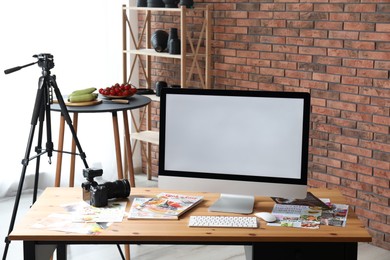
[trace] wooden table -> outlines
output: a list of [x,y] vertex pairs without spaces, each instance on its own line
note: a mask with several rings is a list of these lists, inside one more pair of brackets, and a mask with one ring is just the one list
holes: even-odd
[[[363,225],[351,209],[349,213],[346,227],[321,226],[320,229],[313,230],[297,228],[277,227],[267,226],[265,222],[259,220],[261,226],[256,229],[232,228],[191,228],[187,226],[190,215],[217,215],[216,212],[208,212],[208,207],[218,198],[219,194],[186,192],[182,191],[168,191],[179,193],[197,195],[202,194],[205,199],[201,204],[184,215],[178,220],[131,220],[125,219],[120,223],[115,223],[98,235],[87,235],[35,229],[30,226],[52,213],[61,213],[65,210],[59,205],[82,200],[82,193],[81,188],[64,188],[47,188],[24,217],[16,226],[9,236],[10,240],[24,240],[24,259],[35,260],[34,255],[43,256],[36,250],[43,245],[54,245],[57,249],[57,259],[66,259],[66,245],[71,244],[201,244],[228,245],[246,245],[246,253],[253,259],[330,259],[334,260],[341,259],[357,259],[357,242],[370,242],[371,238]],[[329,198],[334,203],[346,203],[339,191],[324,189],[310,189],[312,193],[321,198]],[[156,188],[133,188],[127,201],[131,202],[134,197],[150,197],[162,191]],[[270,198],[256,197],[255,212],[262,211],[271,211],[274,204]],[[128,209],[131,203],[127,203]],[[218,215],[230,215],[224,213]]]

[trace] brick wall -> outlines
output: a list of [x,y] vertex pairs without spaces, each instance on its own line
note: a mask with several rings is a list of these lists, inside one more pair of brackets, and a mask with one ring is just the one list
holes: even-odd
[[[390,0],[259,0],[255,2],[242,1],[214,0],[216,1],[195,2],[200,5],[206,2],[213,5],[213,40],[212,44],[213,60],[212,64],[213,74],[212,84],[214,88],[225,89],[299,91],[311,92],[312,97],[312,115],[310,146],[309,185],[316,187],[326,187],[340,189],[373,237],[373,244],[390,250],[390,213],[389,206],[390,192],[389,188],[390,172],[390,82],[389,78],[390,60]],[[162,73],[170,62],[158,60],[159,66],[155,71],[155,78],[174,75],[174,71]],[[157,16],[158,25],[168,29],[174,20]],[[157,174],[157,153],[155,154],[153,173]]]

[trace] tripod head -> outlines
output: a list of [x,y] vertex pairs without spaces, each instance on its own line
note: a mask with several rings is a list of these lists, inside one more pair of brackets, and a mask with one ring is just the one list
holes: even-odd
[[35,64],[38,63],[38,66],[42,68],[43,72],[41,73],[46,74],[54,67],[53,55],[52,55],[48,53],[41,53],[43,54],[39,54],[33,55],[33,57],[38,59],[38,61],[21,66],[19,66],[5,70],[4,72],[5,74],[9,74],[19,70],[21,69]]
[[33,57],[38,59],[38,66],[42,68],[43,72],[47,72],[54,67],[54,59],[53,55],[52,55],[48,53],[41,53],[43,54],[39,54],[33,55]]

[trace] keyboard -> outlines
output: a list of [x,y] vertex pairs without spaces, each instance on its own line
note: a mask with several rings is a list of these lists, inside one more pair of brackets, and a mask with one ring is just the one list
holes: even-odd
[[189,227],[221,227],[244,228],[257,228],[258,226],[257,220],[256,217],[242,216],[190,216],[189,225]]

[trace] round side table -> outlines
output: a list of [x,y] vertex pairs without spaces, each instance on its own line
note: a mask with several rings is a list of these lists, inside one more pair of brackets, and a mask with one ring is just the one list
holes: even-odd
[[[132,151],[130,141],[130,135],[127,111],[146,106],[151,102],[150,98],[137,94],[127,99],[130,103],[126,104],[116,103],[102,97],[102,103],[90,106],[67,106],[68,113],[73,113],[73,120],[72,125],[77,133],[78,117],[78,113],[102,113],[107,112],[112,114],[113,131],[114,135],[115,144],[118,179],[124,179],[120,139],[119,134],[118,119],[117,112],[122,112],[123,114],[124,135],[125,155],[126,164],[128,171],[125,170],[126,178],[129,179],[131,186],[135,188],[134,167],[133,169]],[[60,124],[58,146],[57,162],[55,184],[56,187],[60,186],[62,162],[62,155],[64,139],[65,123],[65,119],[63,115],[60,116]],[[69,184],[70,188],[74,186],[75,156],[76,146],[74,140],[72,140],[71,157]],[[61,112],[61,107],[57,104],[51,104],[51,111]]]

